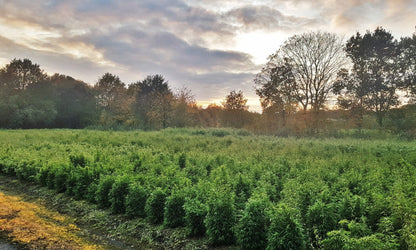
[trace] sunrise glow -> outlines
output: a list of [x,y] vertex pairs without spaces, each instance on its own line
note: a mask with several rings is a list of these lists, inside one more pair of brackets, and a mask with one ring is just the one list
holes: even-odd
[[250,110],[260,111],[260,105],[254,89],[253,79],[267,61],[267,57],[278,49],[287,38],[295,34],[316,30],[331,31],[348,38],[357,31],[363,32],[381,25],[398,37],[414,33],[414,17],[416,13],[416,4],[411,1],[355,1],[351,2],[325,1],[243,1],[171,1],[167,4],[156,1],[149,1],[62,2],[36,0],[31,2],[5,1],[0,8],[0,45],[4,48],[0,53],[0,64],[4,65],[14,58],[29,58],[43,67],[48,72],[60,72],[93,84],[97,81],[98,77],[105,72],[117,73],[125,83],[129,84],[151,74],[163,74],[174,88],[186,85],[192,90],[198,102],[203,106],[222,99],[232,90],[242,90],[249,100]]

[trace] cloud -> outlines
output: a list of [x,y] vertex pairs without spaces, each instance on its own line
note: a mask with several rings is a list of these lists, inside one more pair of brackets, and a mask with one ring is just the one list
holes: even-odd
[[[414,0],[355,0],[347,1],[325,0],[266,0],[262,1],[214,0],[143,0],[139,1],[131,0],[120,1],[112,0],[67,1],[51,0],[0,0],[0,28],[2,32],[0,39],[0,60],[28,57],[49,71],[68,74],[93,84],[99,76],[108,71],[119,75],[122,80],[128,83],[143,79],[147,74],[163,74],[173,87],[188,86],[195,93],[197,100],[208,100],[222,98],[232,89],[241,89],[252,98],[256,97],[252,85],[253,75],[261,69],[261,65],[256,65],[255,52],[262,50],[266,53],[275,51],[286,38],[298,33],[318,29],[351,35],[357,31],[364,32],[379,25],[393,31],[395,35],[410,35],[414,30],[414,16],[416,16],[416,4]],[[237,39],[250,39],[242,42]],[[240,51],[235,50],[237,44]]]
[[38,64],[49,74],[59,73],[71,76],[75,78],[92,84],[97,80],[99,75],[91,74],[91,72],[107,72],[113,68],[110,67],[92,63],[84,58],[75,58],[71,56],[63,54],[58,54],[51,51],[44,51],[34,50],[22,45],[17,44],[13,41],[0,36],[0,46],[3,50],[0,50],[0,57],[2,62],[8,63],[15,58],[29,58],[33,62]]
[[233,22],[238,26],[240,26],[248,30],[290,30],[297,29],[300,27],[311,26],[317,23],[315,19],[285,15],[277,9],[266,6],[246,6],[230,10],[225,15]]

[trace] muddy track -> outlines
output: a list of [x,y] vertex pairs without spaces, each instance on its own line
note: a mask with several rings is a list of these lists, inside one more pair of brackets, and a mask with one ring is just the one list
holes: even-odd
[[[70,198],[62,194],[57,195],[54,192],[30,183],[18,181],[9,177],[1,176],[0,174],[0,193],[4,193],[6,197],[21,197],[21,200],[27,204],[38,204],[45,207],[49,210],[62,214],[71,218],[79,229],[78,235],[85,240],[105,249],[157,249],[157,247],[152,247],[146,244],[135,242],[125,242],[109,235],[105,230],[100,230],[96,228],[96,225],[92,224],[83,223],[82,216],[88,214],[94,207],[88,204],[78,204],[80,203],[85,203],[81,201],[75,201]],[[30,243],[27,245],[21,245],[13,243],[7,237],[7,233],[3,233],[0,239],[0,249],[30,249],[31,247]],[[5,215],[7,220],[12,219],[17,216],[18,211],[14,211],[15,213]],[[71,207],[76,208],[74,211],[69,210]],[[50,218],[42,218],[47,220]]]
[[128,220],[125,216],[119,215],[113,215],[108,211],[98,209],[96,205],[91,204],[85,201],[80,201],[61,193],[56,192],[32,183],[21,181],[0,174],[0,192],[10,195],[22,197],[23,201],[36,203],[44,206],[51,210],[73,218],[74,224],[80,229],[79,234],[82,237],[93,243],[101,246],[105,249],[210,249],[205,238],[197,239],[188,239],[183,229],[167,229],[160,226],[150,226],[144,219]]

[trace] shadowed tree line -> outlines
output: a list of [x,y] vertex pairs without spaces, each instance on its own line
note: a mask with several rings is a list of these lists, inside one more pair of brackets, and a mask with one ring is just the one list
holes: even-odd
[[[212,126],[243,127],[246,122],[248,116],[259,116],[247,111],[248,107],[241,91],[237,93],[233,92],[229,95],[239,99],[227,101],[224,107],[212,105],[205,109],[197,106],[192,92],[186,87],[173,91],[163,76],[159,75],[148,76],[144,79],[127,85],[117,76],[107,72],[92,86],[68,76],[57,74],[49,77],[38,64],[33,63],[28,59],[14,59],[0,70],[0,127],[5,128],[82,128],[90,126],[98,126],[104,128],[124,128],[161,129],[169,127],[204,126]],[[236,102],[242,102],[242,105],[235,105]]]
[[[323,32],[311,32],[292,36],[274,53],[261,71],[256,75],[254,82],[263,110],[262,114],[248,111],[247,100],[241,91],[232,90],[225,98],[222,105],[211,104],[206,108],[198,107],[191,91],[185,87],[178,90],[172,90],[167,80],[162,75],[151,75],[142,80],[127,85],[117,76],[107,72],[92,86],[68,76],[57,74],[49,76],[36,64],[27,59],[14,59],[0,70],[0,128],[82,128],[86,127],[160,129],[171,127],[231,127],[284,134],[294,134],[315,133],[323,129],[356,128],[385,128],[416,133],[416,119],[414,101],[416,94],[416,35],[402,38],[398,41],[387,31],[379,27],[372,32],[368,31],[364,34],[357,33],[345,42],[334,34]],[[408,99],[404,104],[403,97]]]

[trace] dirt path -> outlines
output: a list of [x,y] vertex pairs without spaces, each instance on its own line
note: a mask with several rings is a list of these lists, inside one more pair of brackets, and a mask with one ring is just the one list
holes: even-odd
[[[134,248],[120,241],[112,239],[108,239],[99,232],[95,233],[91,233],[91,228],[85,225],[78,225],[77,211],[68,214],[66,209],[60,209],[60,206],[69,207],[73,207],[73,202],[69,199],[55,200],[56,194],[48,190],[31,183],[22,182],[6,176],[0,175],[0,249],[105,249],[132,249]],[[134,249],[141,248],[136,246]]]
[[85,239],[78,236],[77,234],[80,230],[77,226],[73,224],[73,219],[50,210],[39,204],[23,201],[21,196],[8,195],[0,191],[0,231],[6,234],[10,240],[30,249],[103,249],[101,246],[89,243]]
[[[208,249],[207,239],[203,238],[186,239],[186,232],[183,228],[173,229],[165,228],[148,224],[144,219],[129,220],[124,215],[113,215],[108,211],[98,209],[96,205],[80,200],[75,200],[67,195],[50,190],[33,183],[20,181],[0,174],[0,197],[8,202],[0,201],[0,228],[0,241],[1,245],[1,236],[6,232],[9,237],[5,242],[14,246],[14,242],[19,242],[17,249],[21,249],[20,246],[31,245],[46,239],[45,235],[36,239],[34,234],[30,244],[17,240],[11,230],[14,226],[4,227],[1,220],[7,218],[11,224],[20,221],[23,226],[28,226],[34,220],[33,216],[37,216],[36,220],[44,221],[53,224],[46,224],[45,228],[53,230],[59,228],[58,232],[64,232],[68,234],[68,238],[54,238],[55,241],[69,242],[75,246],[68,249],[78,249],[81,243],[82,249],[89,248],[99,248],[120,250],[137,249]],[[17,219],[16,215],[29,215],[29,220]],[[35,212],[22,212],[24,208],[31,208]],[[23,229],[13,233],[20,234],[29,230]],[[2,205],[12,202],[17,202],[12,206]],[[42,229],[39,235],[46,233]],[[2,218],[1,211],[6,211]],[[40,243],[46,246],[50,243]],[[51,248],[60,249],[56,246]],[[37,247],[42,249],[46,247]],[[35,228],[35,225],[30,225]]]

